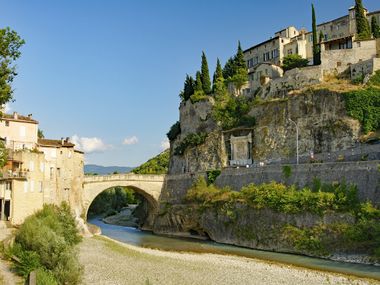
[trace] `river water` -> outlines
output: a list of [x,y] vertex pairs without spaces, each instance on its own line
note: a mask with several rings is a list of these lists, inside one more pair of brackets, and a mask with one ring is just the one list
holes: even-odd
[[189,239],[172,238],[159,236],[133,228],[106,224],[98,219],[90,219],[88,222],[101,228],[102,235],[106,236],[124,243],[142,247],[169,251],[203,253],[212,253],[224,255],[232,255],[284,263],[318,270],[334,272],[380,280],[380,266],[367,265],[341,262],[290,254],[278,253],[273,252],[249,249],[235,246],[221,244],[210,241],[204,241]]

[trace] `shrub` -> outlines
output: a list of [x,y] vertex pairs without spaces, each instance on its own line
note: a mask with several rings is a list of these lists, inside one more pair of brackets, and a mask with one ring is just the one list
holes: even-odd
[[195,147],[204,143],[205,142],[207,137],[207,133],[201,133],[197,134],[193,133],[190,133],[185,137],[175,149],[174,152],[175,155],[183,155],[187,148],[194,147]]
[[290,178],[291,174],[292,174],[292,170],[290,165],[284,165],[282,168],[282,172],[284,177],[286,178]]
[[36,280],[38,285],[58,285],[58,283],[55,278],[54,274],[50,271],[46,270],[42,268],[38,268],[36,272]]
[[243,97],[235,97],[231,96],[227,93],[216,96],[216,102],[214,106],[212,111],[212,115],[215,121],[220,122],[222,129],[226,130],[241,126],[242,127],[254,127],[256,122],[254,117],[248,115],[253,103],[247,99]]
[[[380,128],[380,90],[376,88],[369,87],[369,88],[361,90],[354,91],[343,94],[345,105],[348,115],[356,119],[361,123],[364,134],[371,131],[375,131]],[[377,82],[375,78],[373,82]],[[380,73],[378,76],[380,77]]]
[[221,174],[221,170],[210,170],[206,172],[207,176],[207,180],[208,184],[213,184],[218,176]]
[[21,276],[26,276],[33,270],[40,269],[40,278],[47,280],[53,278],[60,284],[78,284],[80,281],[82,269],[77,259],[77,254],[73,249],[76,244],[80,242],[81,238],[76,230],[74,218],[70,213],[70,209],[68,205],[64,203],[60,207],[52,205],[44,205],[43,209],[26,219],[16,234],[14,246],[11,251],[21,262],[15,265],[16,270]]
[[167,136],[170,141],[174,141],[178,136],[181,132],[180,123],[178,120],[176,123],[172,125],[168,133],[167,132]]
[[306,67],[308,64],[308,60],[301,57],[300,55],[296,54],[290,54],[292,55],[285,56],[283,60],[283,66],[284,71],[290,70],[296,68]]

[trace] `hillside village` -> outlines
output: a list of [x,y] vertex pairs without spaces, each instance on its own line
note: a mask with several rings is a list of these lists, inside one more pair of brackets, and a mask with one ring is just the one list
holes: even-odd
[[[204,171],[232,166],[251,166],[278,163],[332,162],[336,161],[359,160],[365,157],[375,159],[379,157],[378,147],[359,143],[368,132],[376,130],[363,127],[363,121],[353,115],[357,111],[347,108],[352,97],[349,93],[365,88],[360,84],[367,83],[380,67],[380,40],[372,35],[364,39],[357,32],[355,7],[350,7],[346,16],[316,25],[318,56],[319,63],[315,63],[313,48],[313,33],[290,26],[278,32],[271,38],[243,51],[239,46],[235,59],[240,60],[244,58],[243,65],[248,68],[247,81],[239,82],[239,72],[233,77],[226,76],[232,57],[227,63],[219,80],[228,85],[228,93],[237,97],[234,101],[222,92],[218,84],[218,66],[214,75],[213,86],[214,94],[198,88],[198,76],[201,83],[203,75],[199,72],[191,96],[191,78],[187,77],[180,107],[179,122],[173,126],[168,135],[171,142],[172,153],[169,174]],[[295,54],[305,65],[284,71],[284,62]],[[368,22],[379,20],[380,11],[369,12],[364,9],[364,13]],[[202,71],[205,63],[203,53],[202,62]],[[229,120],[236,122],[231,124],[225,122]]]

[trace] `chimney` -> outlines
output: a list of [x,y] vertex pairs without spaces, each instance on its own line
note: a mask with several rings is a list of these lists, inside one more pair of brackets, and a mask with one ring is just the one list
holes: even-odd
[[62,136],[61,139],[61,144],[63,147],[65,140],[64,142],[64,138]]
[[18,113],[17,112],[13,112],[13,118],[17,120],[18,118]]
[[28,114],[28,118],[31,119],[32,119],[32,114]]
[[69,141],[69,137],[66,137],[65,142],[68,143]]

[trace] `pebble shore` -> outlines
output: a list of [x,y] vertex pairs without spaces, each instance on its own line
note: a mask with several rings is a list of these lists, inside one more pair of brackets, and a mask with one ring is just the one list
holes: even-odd
[[220,284],[285,285],[305,284],[309,285],[338,284],[342,285],[351,284],[355,285],[374,284],[380,284],[378,281],[362,279],[359,278],[295,267],[289,265],[274,263],[242,257],[228,256],[212,254],[201,254],[170,252],[143,248],[125,244],[103,237],[85,238],[79,246],[81,262],[84,266],[84,273],[83,284],[111,284],[115,285],[132,284],[156,285],[161,284],[169,285],[194,284]]

